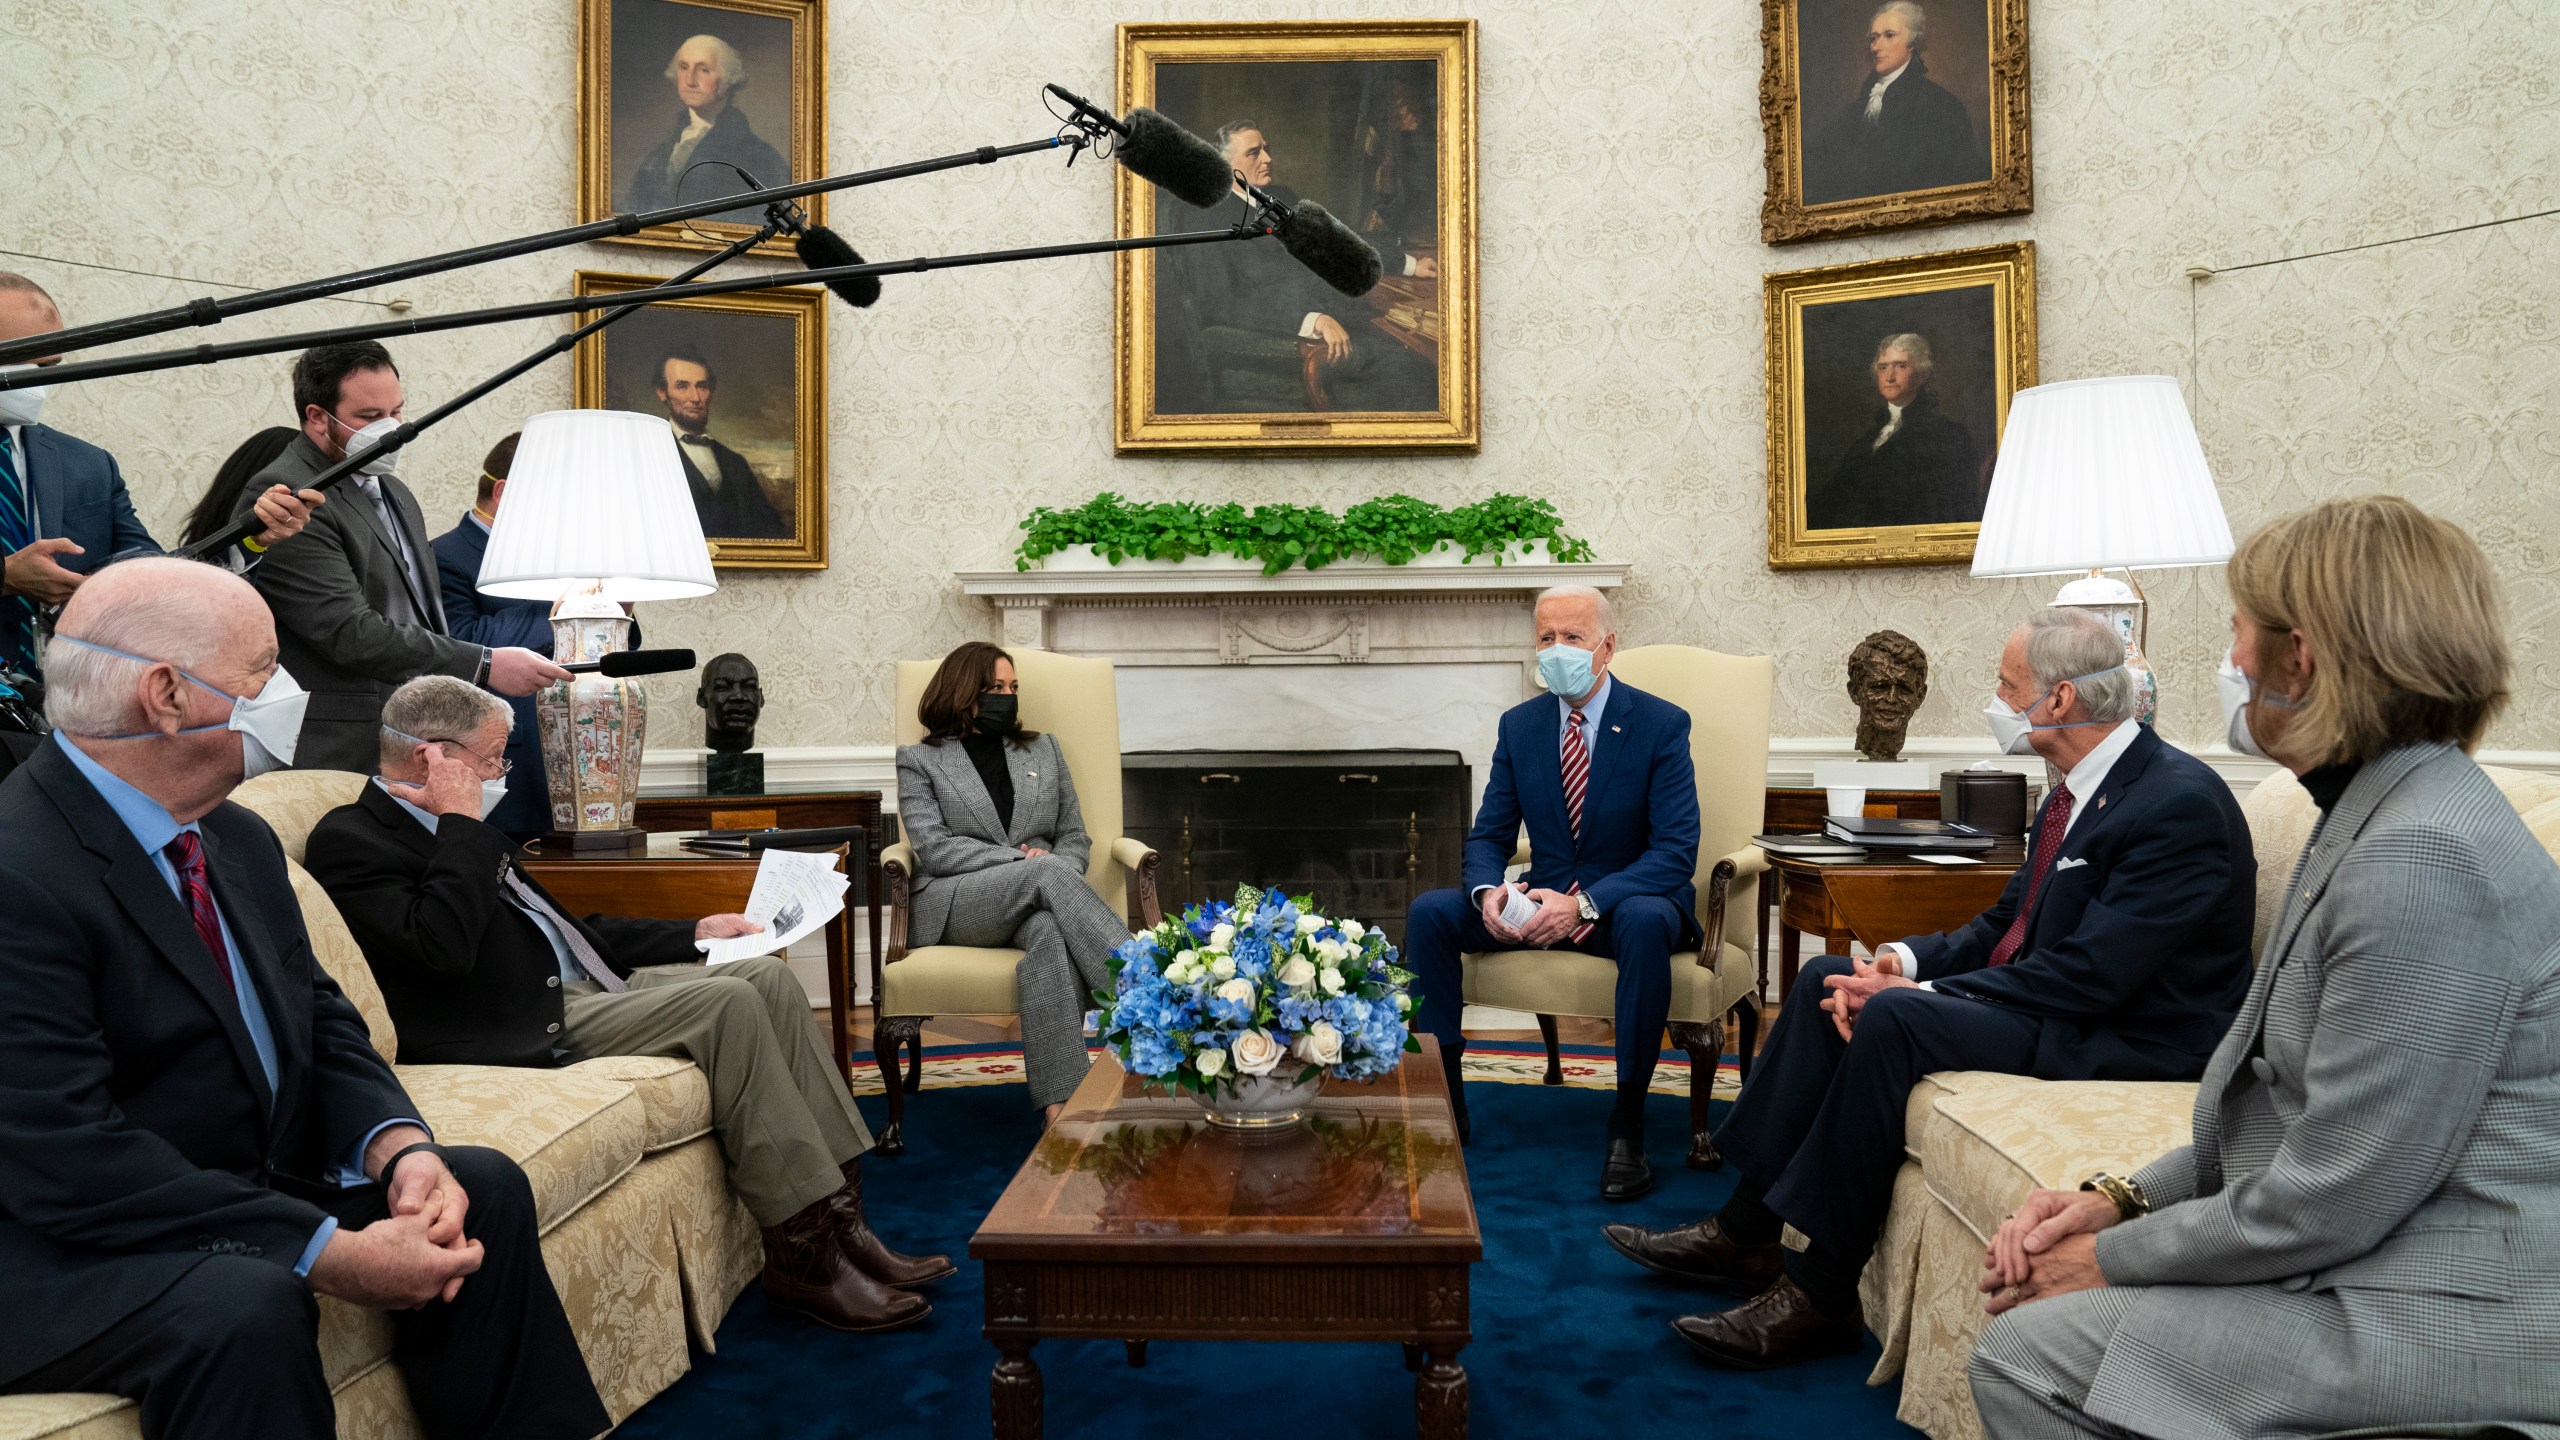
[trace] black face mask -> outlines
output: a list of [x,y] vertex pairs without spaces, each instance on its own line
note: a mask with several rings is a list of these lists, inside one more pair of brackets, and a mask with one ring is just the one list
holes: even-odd
[[1010,694],[988,693],[978,697],[975,727],[982,733],[998,736],[1010,734],[1016,729],[1018,717],[1018,696]]

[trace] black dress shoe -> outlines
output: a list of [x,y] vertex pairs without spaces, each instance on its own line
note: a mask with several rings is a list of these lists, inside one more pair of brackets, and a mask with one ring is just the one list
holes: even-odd
[[1654,1186],[1653,1171],[1638,1142],[1630,1139],[1614,1139],[1609,1142],[1601,1186],[1602,1198],[1617,1202],[1631,1201],[1649,1192]]
[[1716,1216],[1710,1216],[1698,1222],[1672,1229],[1654,1230],[1630,1224],[1605,1225],[1603,1238],[1622,1254],[1654,1272],[1677,1279],[1701,1283],[1744,1296],[1757,1295],[1782,1275],[1782,1252],[1779,1244],[1743,1245],[1725,1235]]
[[1738,1308],[1712,1314],[1682,1317],[1671,1322],[1673,1330],[1705,1360],[1722,1368],[1750,1371],[1766,1370],[1857,1350],[1863,1342],[1863,1324],[1857,1315],[1826,1316],[1816,1307],[1809,1294],[1784,1276]]

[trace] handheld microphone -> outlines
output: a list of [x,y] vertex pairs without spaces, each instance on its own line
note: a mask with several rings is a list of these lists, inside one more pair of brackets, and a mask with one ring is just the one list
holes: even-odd
[[1231,167],[1219,149],[1155,111],[1142,107],[1131,111],[1125,122],[1057,84],[1048,84],[1044,90],[1068,104],[1078,116],[1113,133],[1119,139],[1113,154],[1126,169],[1196,208],[1207,209],[1221,204],[1231,193]]
[[567,664],[560,667],[573,673],[596,673],[609,678],[615,678],[684,671],[697,668],[696,653],[690,649],[645,649],[608,654],[594,661]]
[[1292,207],[1247,182],[1246,189],[1253,203],[1269,218],[1273,233],[1288,253],[1338,292],[1354,298],[1367,294],[1383,276],[1383,261],[1376,249],[1314,201],[1302,200]]

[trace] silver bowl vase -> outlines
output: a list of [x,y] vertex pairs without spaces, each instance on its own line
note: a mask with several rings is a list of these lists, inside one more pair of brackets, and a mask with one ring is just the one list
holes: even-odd
[[[1233,1094],[1219,1091],[1191,1095],[1211,1124],[1231,1130],[1268,1133],[1299,1125],[1307,1107],[1321,1090],[1325,1076],[1320,1072],[1301,1084],[1276,1075],[1239,1077]],[[1293,1059],[1284,1059],[1283,1064],[1293,1074],[1304,1066]]]

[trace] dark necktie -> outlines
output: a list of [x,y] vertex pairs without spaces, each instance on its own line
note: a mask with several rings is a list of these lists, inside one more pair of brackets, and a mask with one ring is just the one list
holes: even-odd
[[611,969],[587,942],[578,927],[552,905],[509,864],[500,871],[501,882],[512,902],[521,908],[544,917],[550,921],[576,960],[595,982],[608,992],[627,991],[627,983]]
[[178,876],[181,895],[197,931],[225,979],[236,992],[238,984],[223,937],[221,923],[209,885],[199,834],[182,830],[163,850]]
[[2036,899],[2060,849],[2075,801],[2066,783],[2056,788],[2038,824],[2026,891],[2013,922],[1996,945],[1987,962],[1991,967],[2009,963],[2024,944]]
[[[1585,715],[1579,708],[1569,711],[1561,755],[1564,797],[1571,831],[1578,845],[1582,833],[1583,811],[1589,771],[1589,754],[1584,733]],[[1569,942],[1580,943],[1594,928],[1594,922],[1581,922],[1568,935]],[[1579,894],[1579,883],[1577,879],[1568,886],[1567,894]]]
[[[10,555],[33,544],[35,537],[28,506],[22,468],[7,427],[0,425],[0,556]],[[15,594],[0,597],[0,667],[14,668],[33,676],[36,670],[34,641],[36,609],[32,598]]]

